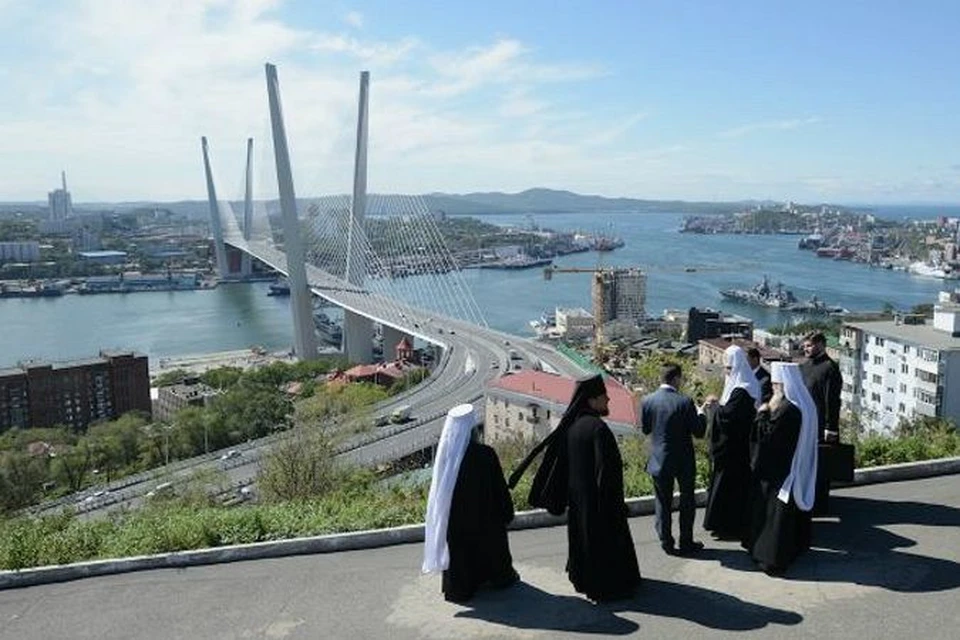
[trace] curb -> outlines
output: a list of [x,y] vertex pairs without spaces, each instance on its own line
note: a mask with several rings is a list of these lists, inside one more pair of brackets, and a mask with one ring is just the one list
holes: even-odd
[[[11,571],[0,571],[0,590],[19,588],[136,571],[177,568],[302,555],[360,550],[422,542],[424,538],[424,525],[417,524],[391,528],[254,543],[118,559],[100,560]],[[848,487],[911,480],[960,473],[960,457],[907,463],[855,470],[854,481],[850,483],[835,483],[835,487]],[[542,510],[518,512],[508,529],[519,530],[558,526],[566,522],[566,516],[554,516]],[[653,495],[625,500],[629,518],[653,514],[655,501]],[[706,503],[706,491],[700,489],[695,494],[696,506],[701,507]],[[678,499],[675,495],[674,507]]]

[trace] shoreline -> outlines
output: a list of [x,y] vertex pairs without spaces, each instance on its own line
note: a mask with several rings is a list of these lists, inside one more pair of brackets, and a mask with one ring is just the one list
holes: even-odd
[[251,348],[198,354],[183,354],[171,356],[165,356],[150,360],[149,367],[149,374],[152,379],[164,373],[178,369],[182,369],[195,374],[201,374],[209,370],[225,366],[234,366],[245,370],[253,367],[266,365],[273,362],[282,361],[291,363],[297,360],[289,350],[269,351],[256,347]]

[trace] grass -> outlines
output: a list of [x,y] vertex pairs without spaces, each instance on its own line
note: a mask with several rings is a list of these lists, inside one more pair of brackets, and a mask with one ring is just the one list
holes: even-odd
[[[8,570],[97,559],[132,556],[397,526],[422,522],[426,502],[427,486],[411,487],[398,484],[384,488],[369,471],[349,475],[335,490],[321,497],[231,508],[173,501],[156,503],[134,511],[99,520],[81,520],[69,514],[32,519],[20,518],[0,521],[0,568]],[[856,444],[858,466],[872,466],[960,455],[960,431],[943,426],[891,436],[862,436]],[[626,439],[622,444],[625,493],[629,496],[651,495],[653,486],[645,471],[646,445],[641,439]],[[524,451],[521,443],[507,444],[499,451],[507,474]],[[512,494],[518,510],[528,509],[526,499],[534,469],[529,470]],[[697,485],[706,486],[708,466],[704,442],[698,442]]]

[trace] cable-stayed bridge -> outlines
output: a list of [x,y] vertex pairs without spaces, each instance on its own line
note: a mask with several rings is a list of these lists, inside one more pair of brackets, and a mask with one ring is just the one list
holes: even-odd
[[[313,319],[314,297],[344,309],[343,350],[352,363],[372,362],[375,324],[380,325],[385,359],[389,359],[396,344],[406,335],[433,345],[438,353],[429,379],[375,408],[382,416],[403,405],[412,406],[411,423],[382,427],[353,438],[341,448],[340,458],[365,465],[391,462],[436,445],[447,410],[458,403],[473,403],[481,417],[486,383],[518,365],[576,377],[586,372],[549,346],[490,329],[426,205],[420,197],[368,195],[366,191],[367,103],[368,74],[362,73],[352,195],[296,200],[274,67],[266,66],[278,192],[272,197],[254,199],[252,169],[253,141],[248,139],[243,201],[235,205],[217,194],[206,138],[202,143],[217,267],[222,278],[249,276],[253,258],[286,275],[290,281],[295,353],[302,358],[316,358],[318,351]],[[234,485],[250,483],[258,473],[260,456],[282,433],[235,448],[245,455],[222,462],[219,451],[110,483],[108,495],[78,509],[85,513],[134,506],[161,481],[183,482],[203,467],[226,469]],[[32,510],[37,513],[55,512],[76,500],[76,494],[40,505]]]
[[[441,354],[429,380],[404,401],[413,407],[414,426],[355,450],[351,455],[360,462],[386,461],[402,457],[436,443],[446,410],[461,402],[474,403],[482,416],[482,399],[487,382],[517,365],[573,376],[582,375],[583,369],[550,347],[489,328],[437,226],[436,221],[420,197],[367,195],[368,73],[361,73],[353,194],[300,201],[296,200],[275,67],[268,65],[266,71],[277,182],[277,200],[252,200],[251,142],[248,142],[245,195],[242,211],[217,195],[205,138],[203,149],[216,252],[221,276],[229,277],[227,253],[234,249],[286,275],[290,283],[295,339],[294,350],[301,359],[314,357],[317,350],[311,311],[314,296],[344,309],[343,350],[352,363],[372,362],[375,324],[381,327],[384,359],[390,359],[395,345],[406,335],[436,346]],[[246,256],[240,262],[240,272],[250,272]]]

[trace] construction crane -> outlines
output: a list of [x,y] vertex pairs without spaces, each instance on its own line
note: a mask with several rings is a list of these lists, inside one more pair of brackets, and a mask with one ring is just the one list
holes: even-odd
[[598,366],[602,364],[604,338],[603,327],[605,319],[605,290],[603,281],[604,275],[608,270],[603,268],[599,259],[596,268],[560,267],[550,265],[544,268],[544,279],[550,281],[555,273],[593,273],[593,284],[591,292],[594,322],[594,358]]

